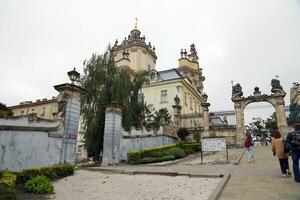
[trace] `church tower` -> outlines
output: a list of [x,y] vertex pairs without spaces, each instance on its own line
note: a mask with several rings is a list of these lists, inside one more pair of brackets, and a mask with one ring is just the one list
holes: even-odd
[[140,71],[148,71],[156,69],[156,61],[157,57],[155,51],[155,47],[151,45],[151,43],[146,44],[145,40],[146,40],[145,36],[141,36],[141,32],[137,27],[137,23],[135,23],[134,29],[130,31],[130,33],[127,38],[126,38],[119,44],[117,40],[112,48],[115,62],[117,67],[124,68],[128,69],[130,73],[134,73]]
[[197,52],[194,44],[193,44],[191,45],[190,46],[190,51],[188,55],[188,52],[185,50],[181,49],[180,55],[179,64],[178,70],[183,77],[188,77],[191,82],[193,82],[190,84],[202,94],[203,92],[203,82],[205,79],[204,75],[203,77],[202,74],[202,68],[199,67]]

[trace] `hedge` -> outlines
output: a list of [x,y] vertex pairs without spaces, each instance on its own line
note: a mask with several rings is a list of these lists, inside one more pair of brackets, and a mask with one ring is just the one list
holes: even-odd
[[190,154],[192,153],[201,151],[201,143],[179,143],[179,147],[183,149],[184,150],[186,154]]
[[186,154],[184,150],[178,147],[173,148],[169,149],[168,148],[167,153],[173,156],[177,159],[178,159],[182,158],[186,156]]
[[130,164],[149,163],[154,162],[158,162],[175,159],[182,158],[191,153],[201,151],[201,143],[185,143],[179,142],[181,143],[168,145],[153,148],[149,148],[141,150],[133,151],[127,153],[128,163]]
[[73,175],[74,171],[74,166],[68,163],[64,163],[66,164],[54,165],[50,167],[44,167],[36,168],[26,169],[20,172],[15,172],[17,177],[16,182],[18,184],[25,184],[26,182],[34,177],[39,176],[44,176],[50,179],[51,180],[53,180],[65,177],[71,175]]
[[167,151],[166,150],[177,147],[177,144],[172,144],[170,145],[166,145],[158,147],[153,148],[149,148],[141,150],[133,151],[127,153],[128,161],[128,163],[132,164],[136,164],[140,163],[143,158],[155,158],[162,157],[168,155]]
[[166,161],[173,160],[175,159],[175,156],[171,155],[165,155],[167,156],[159,157],[155,157],[157,158],[152,157],[148,157],[141,159],[140,163],[144,164],[151,163]]

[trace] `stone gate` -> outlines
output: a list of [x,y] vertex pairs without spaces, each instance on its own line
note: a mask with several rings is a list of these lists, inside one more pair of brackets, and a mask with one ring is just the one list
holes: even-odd
[[237,144],[242,144],[245,136],[245,132],[244,111],[248,104],[256,102],[267,102],[271,104],[275,108],[277,120],[277,125],[278,129],[283,135],[287,135],[288,128],[284,105],[285,105],[284,97],[286,96],[286,92],[285,92],[280,84],[280,81],[276,79],[272,79],[271,84],[272,87],[270,95],[262,94],[258,87],[255,87],[253,95],[246,97],[243,96],[242,88],[240,84],[238,83],[232,87],[232,100],[234,103],[235,112],[236,116],[236,123],[237,127],[236,128]]

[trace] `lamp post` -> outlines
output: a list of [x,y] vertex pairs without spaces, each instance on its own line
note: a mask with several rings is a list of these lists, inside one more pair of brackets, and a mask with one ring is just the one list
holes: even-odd
[[74,84],[74,82],[78,81],[80,77],[80,73],[76,71],[76,68],[75,68],[71,71],[67,72],[67,74],[70,80],[71,80],[71,84]]

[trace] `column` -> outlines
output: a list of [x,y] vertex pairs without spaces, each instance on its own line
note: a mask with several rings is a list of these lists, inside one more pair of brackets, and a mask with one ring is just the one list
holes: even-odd
[[102,166],[105,166],[117,164],[120,162],[120,150],[121,140],[122,134],[121,136],[122,126],[122,108],[119,104],[115,103],[112,103],[106,107],[105,116],[105,127],[104,132],[103,149]]
[[284,99],[282,98],[281,98],[277,100],[277,105],[275,106],[277,122],[278,129],[284,137],[286,137],[288,133],[288,128],[287,121],[285,113],[284,103]]
[[202,103],[201,105],[203,108],[203,119],[204,135],[202,135],[206,137],[210,136],[209,131],[209,108],[210,104],[208,103]]
[[241,146],[243,143],[245,133],[244,126],[244,115],[242,107],[240,103],[235,103],[234,105],[235,109],[236,119],[236,142],[238,146]]

